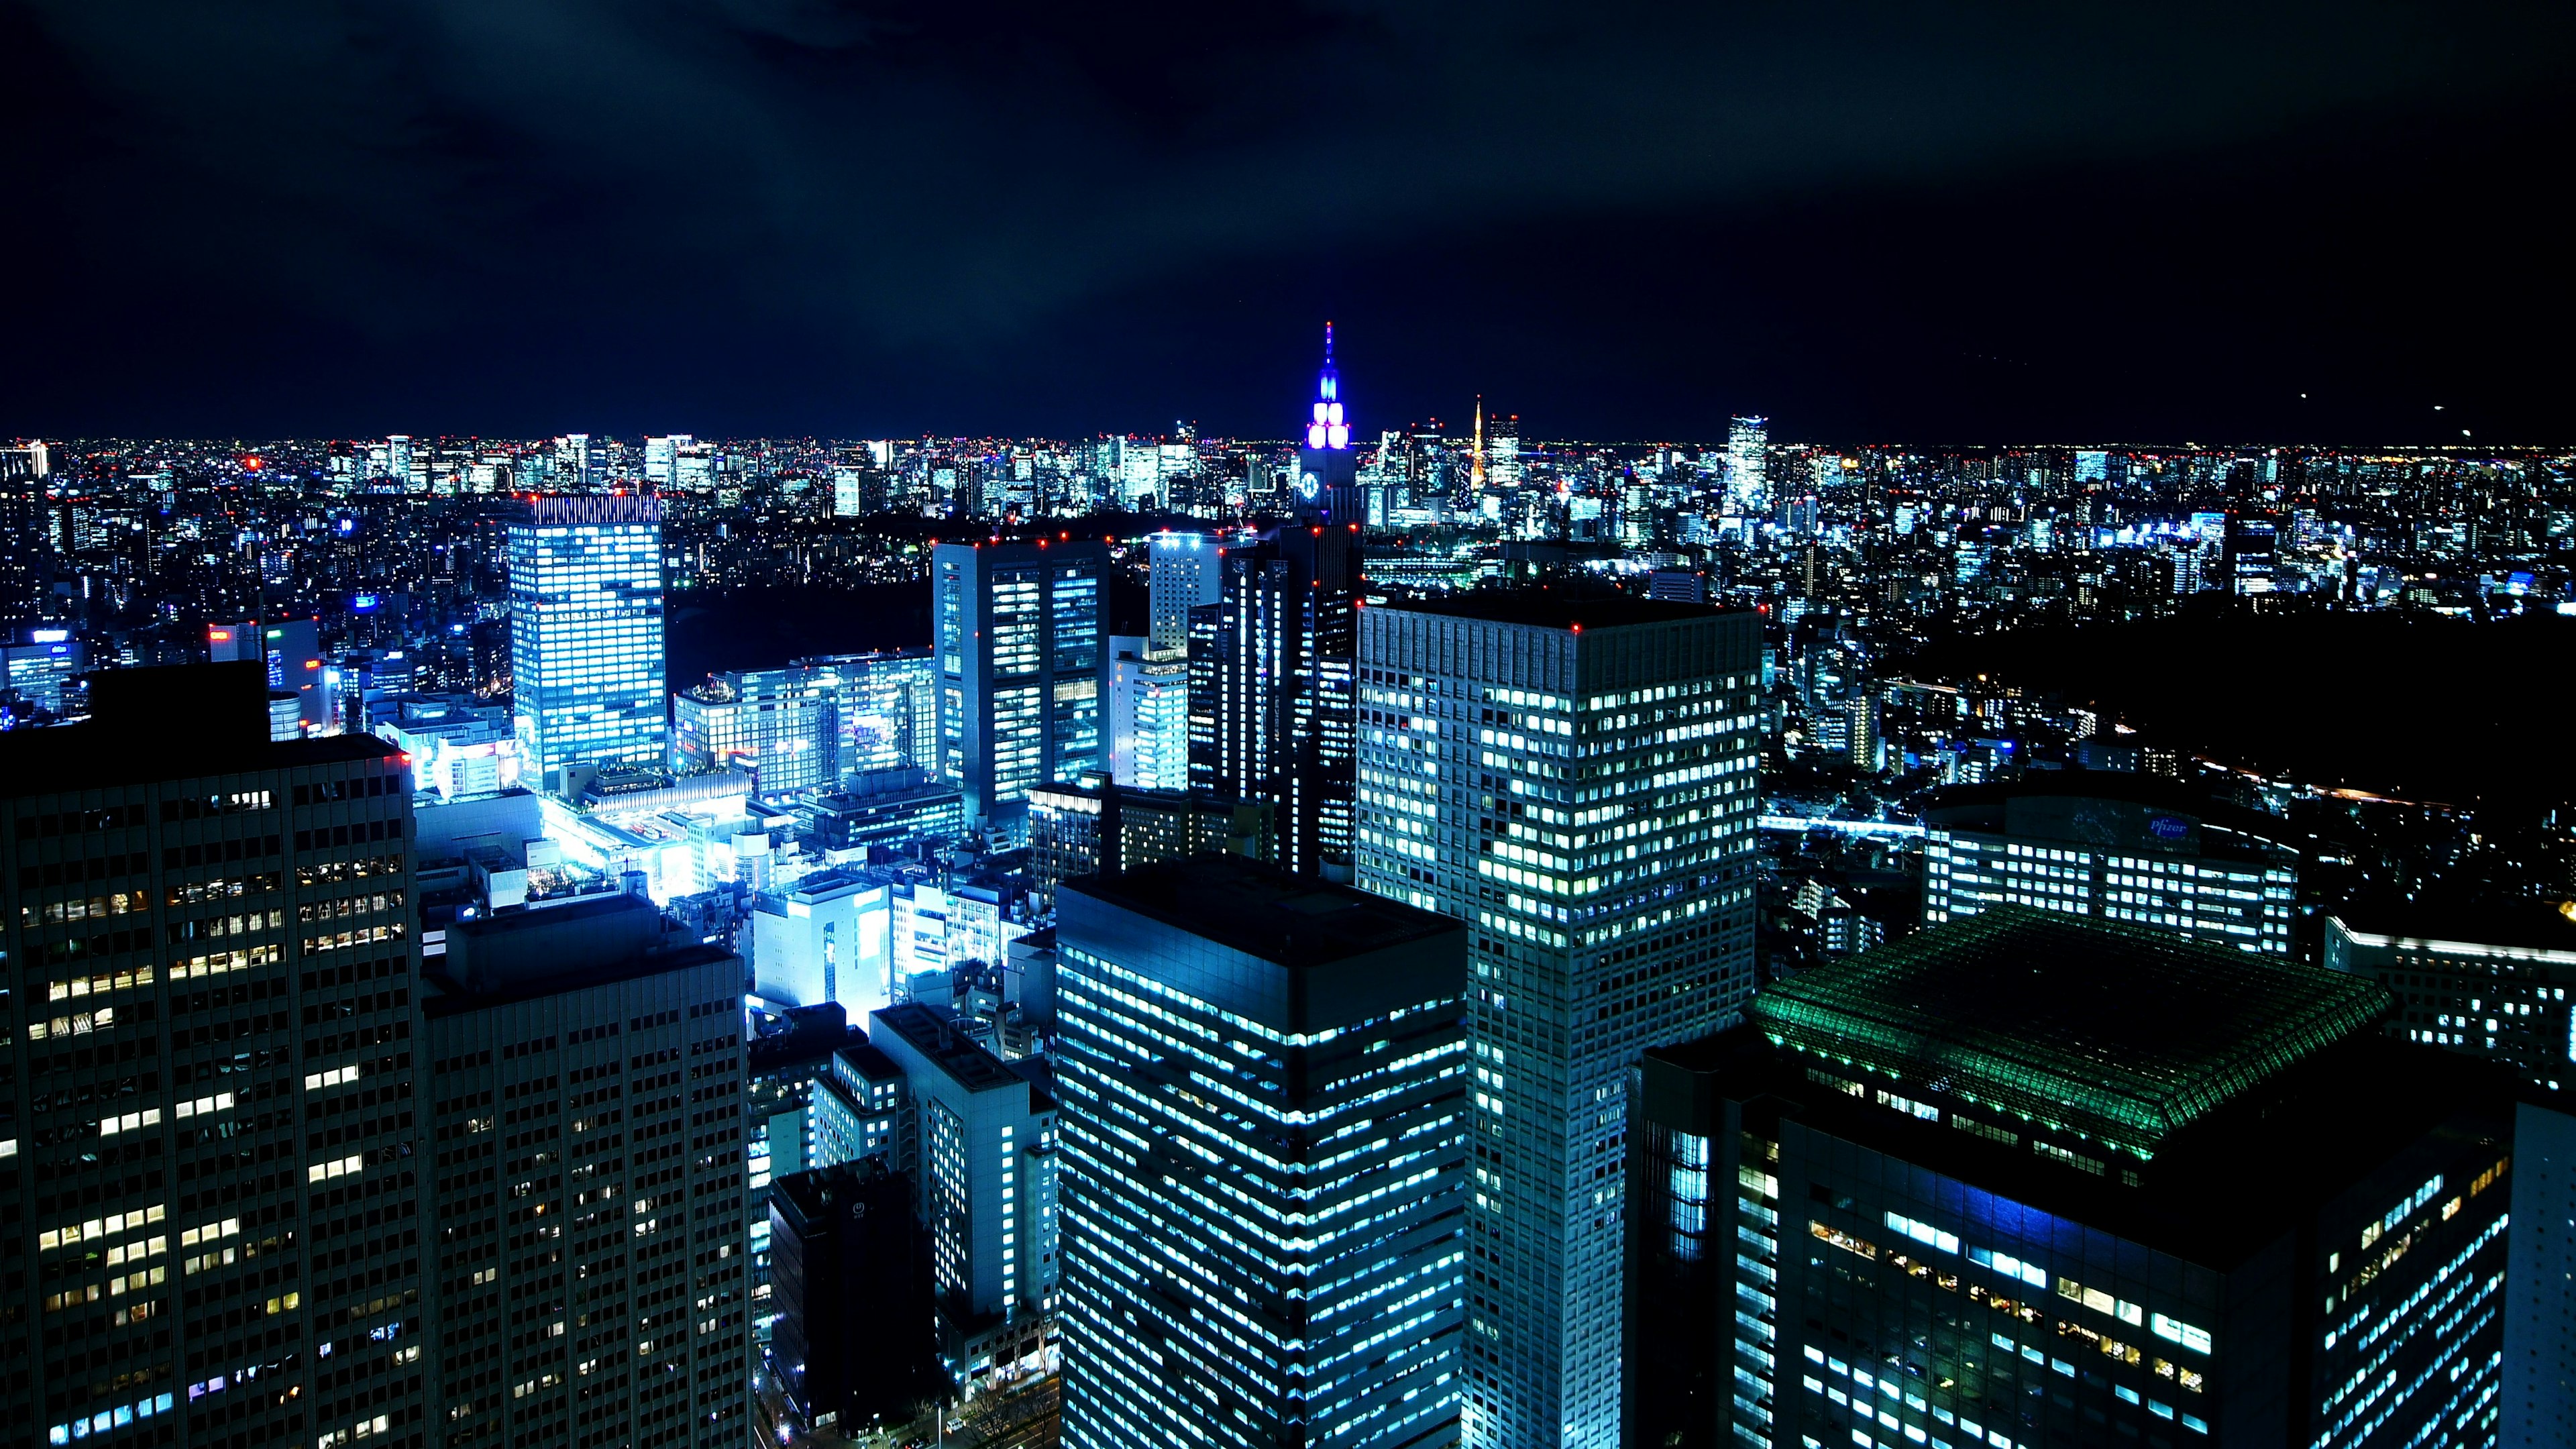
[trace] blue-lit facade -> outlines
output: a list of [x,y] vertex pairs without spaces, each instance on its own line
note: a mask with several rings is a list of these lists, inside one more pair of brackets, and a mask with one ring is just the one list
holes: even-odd
[[2176,1141],[2145,1169],[2100,1175],[1927,1088],[1908,1089],[1868,1070],[1781,1059],[1748,1028],[1644,1058],[1633,1090],[1628,1443],[1682,1446],[2136,1446],[2141,1449],[2294,1444],[2326,1449],[2494,1445],[2502,1406],[2502,1319],[2512,1145],[2509,1119],[2395,1109],[2324,1080],[2287,1093],[2284,1128],[2345,1098],[2390,1128],[2385,1140],[2357,1121],[2314,1134],[2342,1140],[2320,1155]]
[[1049,782],[1074,780],[1108,766],[1106,599],[1107,549],[1096,541],[998,542],[942,543],[934,550],[932,606],[939,678],[940,772],[961,787],[968,821],[1010,840],[1024,836],[1028,791]]
[[1465,984],[1463,930],[1422,913],[1227,857],[1206,857],[1067,885],[1058,893],[1060,1084],[1065,1103],[1064,1443],[1077,1449],[1274,1445],[1437,1446],[1458,1443],[1470,1185],[1464,1166],[1467,1051],[1458,997]]
[[877,771],[906,768],[939,769],[938,730],[939,672],[933,650],[923,649],[806,658],[796,661],[793,670],[831,699],[837,785],[846,789],[857,777]]
[[652,496],[539,497],[508,531],[515,721],[524,763],[550,789],[562,789],[565,766],[585,764],[660,769],[666,765],[667,719],[664,679],[664,605],[660,500]]

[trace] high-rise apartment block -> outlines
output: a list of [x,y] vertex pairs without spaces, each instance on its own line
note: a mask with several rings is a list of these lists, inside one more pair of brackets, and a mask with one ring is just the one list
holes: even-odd
[[933,553],[932,608],[940,680],[940,769],[963,788],[969,822],[1015,840],[1024,832],[1028,791],[1053,781],[1074,780],[1103,767],[1107,754],[1101,697],[1107,670],[1105,578],[1109,563],[1105,546],[1092,541],[940,543]]
[[2136,1445],[2143,1449],[2292,1444],[2334,1449],[2495,1444],[2509,1200],[2517,1195],[2512,1086],[2504,1074],[2384,1039],[2374,1027],[2391,1000],[2375,982],[2144,929],[2006,906],[1765,987],[1740,1028],[1644,1056],[1633,1095],[1628,1443],[1690,1445]]
[[1463,925],[1412,908],[1233,857],[1211,856],[1067,884],[1058,897],[1065,1155],[1065,1443],[1080,1449],[1209,1445],[1445,1446],[1459,1442],[1462,1337],[1472,1333],[1466,1224],[1473,1207],[1465,1151],[1469,1061],[1459,998],[1468,987]]
[[916,1211],[930,1234],[944,1357],[958,1382],[976,1380],[1035,1357],[1051,1340],[1058,1274],[1057,1105],[1038,1076],[1008,1065],[961,1031],[953,1018],[927,1005],[905,1004],[879,1010],[870,1017],[869,1043],[901,1070],[916,1132]]
[[[435,1340],[424,1317],[436,1270],[433,1223],[424,1215],[416,951],[408,772],[390,745],[366,735],[269,742],[262,668],[247,663],[101,674],[89,724],[0,736],[7,777],[4,950],[11,998],[12,1126],[0,1128],[0,1191],[11,1226],[11,1311],[0,1325],[0,1398],[29,1442],[421,1445],[437,1397]],[[184,718],[184,750],[163,729]]]
[[2217,800],[2154,777],[2115,771],[2036,772],[2013,781],[1946,789],[1927,810],[1923,922],[1933,926],[2006,904],[2147,926],[2265,954],[2289,954],[2300,856],[2297,832],[2282,818]]
[[431,1128],[420,1171],[435,1182],[435,1350],[445,1398],[437,1438],[451,1449],[532,1442],[645,1449],[742,1444],[748,1427],[750,1289],[746,1240],[741,960],[665,927],[649,900],[622,895],[452,925],[425,1001],[423,1123]]
[[664,609],[660,500],[650,495],[538,497],[508,530],[514,703],[524,762],[548,789],[564,790],[566,766],[589,765],[665,769],[668,707],[664,691]]
[[1351,866],[1353,754],[1353,663],[1358,555],[1355,529],[1314,525],[1284,525],[1222,555],[1219,602],[1195,610],[1190,658],[1190,784],[1205,793],[1271,802],[1277,814],[1278,861],[1295,873],[1347,879]]
[[1727,1022],[1753,988],[1753,832],[1757,809],[1759,637],[1755,616],[1621,596],[1528,588],[1363,609],[1359,642],[1358,878],[1365,889],[1467,922],[1473,974],[1468,1021],[1476,1055],[1470,1156],[1480,1189],[1470,1231],[1474,1331],[1469,1335],[1465,1421],[1470,1444],[1608,1446],[1619,1442],[1624,1074],[1641,1049],[1694,1038]]

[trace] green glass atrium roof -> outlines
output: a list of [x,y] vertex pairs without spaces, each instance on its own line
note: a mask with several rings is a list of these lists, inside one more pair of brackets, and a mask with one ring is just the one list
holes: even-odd
[[2384,988],[2365,978],[2174,937],[2134,926],[2078,919],[2022,907],[2005,907],[1930,929],[1763,989],[1748,1008],[1751,1021],[1775,1044],[2068,1130],[2149,1158],[2170,1134],[2310,1055],[2372,1024],[2391,1001]]

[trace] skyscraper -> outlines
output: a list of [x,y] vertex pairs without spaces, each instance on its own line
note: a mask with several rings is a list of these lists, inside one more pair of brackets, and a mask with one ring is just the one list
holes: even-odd
[[1352,432],[1340,392],[1338,372],[1333,359],[1332,325],[1325,324],[1324,356],[1299,455],[1299,473],[1295,481],[1300,513],[1315,512],[1328,524],[1346,526],[1364,523],[1365,499],[1357,482],[1357,455],[1349,448]]
[[1763,514],[1769,503],[1767,429],[1767,419],[1759,416],[1734,417],[1728,439],[1726,513],[1751,518]]
[[[90,723],[0,736],[8,780],[5,882],[13,897],[0,928],[19,1012],[9,1060],[36,1114],[8,1130],[0,1181],[19,1257],[0,1357],[16,1368],[0,1391],[25,1442],[342,1443],[364,1435],[415,1445],[437,1394],[420,1318],[437,1269],[414,1122],[419,1031],[408,773],[391,745],[366,734],[269,742],[261,668],[240,664],[108,672],[94,682]],[[184,713],[186,749],[161,731]]]
[[1351,862],[1356,531],[1345,527],[1284,525],[1223,553],[1219,602],[1195,610],[1190,661],[1190,784],[1195,790],[1272,803],[1277,813],[1280,863],[1299,874],[1348,878]]
[[1117,784],[1149,789],[1185,789],[1189,779],[1189,666],[1180,650],[1160,650],[1133,636],[1112,636],[1108,718],[1109,739],[1106,768]]
[[1107,758],[1102,703],[1107,667],[1104,580],[1108,550],[1094,541],[940,543],[933,553],[933,614],[940,683],[941,774],[962,786],[969,822],[1012,840],[1023,835],[1028,790],[1103,768]]
[[1214,602],[1218,596],[1219,540],[1204,533],[1174,533],[1166,531],[1153,536],[1149,565],[1150,645],[1157,652],[1185,651],[1188,643],[1190,612],[1195,607]]
[[1467,984],[1462,924],[1223,855],[1067,883],[1057,898],[1064,1132],[1065,1442],[1077,1449],[1313,1444],[1430,1449],[1458,1442],[1460,1344],[1467,1294],[1465,1115],[1468,1061],[1458,1001]]
[[[663,1446],[741,1445],[748,1425],[749,1305],[740,958],[684,932],[670,937],[649,900],[614,894],[548,910],[507,912],[452,926],[427,976],[420,1044],[429,1078],[416,1106],[437,1150],[415,1164],[436,1183],[435,1214],[419,1236],[435,1246],[440,1443],[455,1449],[525,1443]],[[371,1276],[353,1253],[352,1281]]]
[[1038,1354],[1050,1339],[1060,1271],[1057,1163],[1057,1105],[1034,1069],[1026,1076],[960,1031],[953,1020],[924,1005],[908,1003],[879,1009],[870,1016],[869,1042],[902,1072],[917,1136],[916,1213],[929,1231],[944,1358],[961,1384]]
[[566,766],[595,765],[660,769],[666,767],[667,707],[664,691],[664,615],[660,500],[654,496],[590,496],[538,497],[508,531],[515,718],[524,760],[550,790],[564,790]]
[[2024,907],[2003,907],[1765,987],[1738,1029],[1645,1055],[1634,1090],[1629,1443],[1688,1445],[2247,1445],[2359,1449],[2495,1444],[2509,1207],[2520,1172],[2509,1078],[2382,1038],[2372,1027],[2391,999],[2376,983],[2292,962]]
[[1615,1446],[1619,1435],[1624,1072],[1642,1048],[1693,1038],[1729,1020],[1751,990],[1759,636],[1755,616],[1655,601],[1530,588],[1361,610],[1357,867],[1364,889],[1467,921],[1474,977],[1468,1019],[1476,1057],[1470,1157],[1481,1187],[1470,1235],[1475,1300],[1467,1363],[1466,1439],[1477,1446]]

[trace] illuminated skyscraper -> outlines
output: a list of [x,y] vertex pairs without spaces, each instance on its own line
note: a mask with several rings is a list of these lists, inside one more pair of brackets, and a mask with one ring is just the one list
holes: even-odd
[[0,1346],[13,1371],[0,1393],[19,1443],[145,1445],[400,1443],[438,1416],[438,1371],[420,1328],[440,1282],[429,1191],[426,1078],[410,856],[412,790],[394,746],[366,734],[270,743],[259,670],[231,664],[102,673],[87,724],[0,735],[8,833],[0,871],[13,893],[0,940],[12,967],[14,1092],[48,1109],[0,1127],[0,1182],[17,1272]]
[[793,669],[731,672],[674,696],[673,765],[681,773],[702,773],[746,766],[756,771],[758,790],[765,795],[837,785],[833,690],[807,670]]
[[563,790],[566,766],[590,764],[662,769],[667,761],[660,500],[654,496],[541,497],[508,529],[515,713],[525,766],[537,772],[546,789]]
[[1471,1087],[1458,998],[1468,985],[1461,923],[1228,856],[1211,855],[1067,883],[1058,894],[1065,1359],[1063,1439],[1075,1449],[1202,1449],[1212,1445],[1438,1449],[1458,1443],[1462,1322],[1468,1315],[1466,1099]]
[[1300,452],[1296,490],[1300,512],[1318,512],[1326,523],[1344,525],[1364,522],[1365,500],[1357,483],[1357,454],[1350,448],[1351,432],[1333,358],[1332,326],[1326,322],[1324,357]]
[[1190,610],[1215,601],[1218,596],[1219,543],[1216,538],[1200,533],[1174,533],[1166,531],[1153,537],[1150,562],[1150,643],[1155,651],[1182,651],[1188,644]]
[[1469,1156],[1480,1190],[1470,1220],[1470,1300],[1465,1419],[1469,1444],[1509,1449],[1538,1445],[1608,1449],[1619,1444],[1625,1073],[1642,1048],[1690,1039],[1728,1022],[1753,987],[1753,834],[1757,805],[1759,633],[1755,615],[1640,599],[1535,589],[1364,608],[1361,612],[1357,864],[1362,888],[1467,922],[1473,976],[1468,1018],[1475,1052]]
[[814,657],[795,660],[793,666],[831,697],[834,714],[833,732],[839,781],[845,787],[862,774],[906,767],[934,771],[939,767],[938,726],[939,674],[932,650],[922,649]]
[[1728,478],[1726,512],[1751,518],[1764,512],[1768,503],[1767,469],[1768,461],[1766,417],[1734,417],[1730,429],[1727,457]]
[[1104,577],[1109,563],[1105,545],[1089,541],[940,543],[933,559],[934,632],[940,675],[940,770],[963,789],[968,821],[1010,839],[1022,838],[1029,790],[1105,767],[1108,755],[1102,698],[1107,665]]
[[1320,525],[1276,527],[1254,544],[1231,546],[1223,556],[1219,602],[1196,610],[1190,661],[1190,786],[1237,799],[1270,801],[1276,808],[1280,863],[1298,873],[1349,879],[1354,720],[1352,694],[1357,553],[1355,528]]

